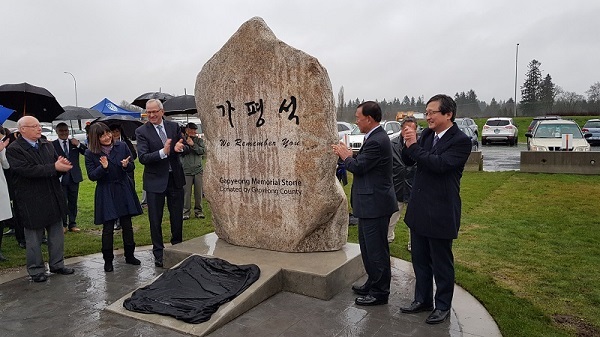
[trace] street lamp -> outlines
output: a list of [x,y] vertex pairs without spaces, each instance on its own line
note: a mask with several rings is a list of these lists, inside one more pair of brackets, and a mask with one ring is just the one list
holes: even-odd
[[514,101],[515,106],[514,107],[514,117],[518,116],[517,115],[517,85],[518,65],[518,57],[519,43],[517,43],[516,46],[515,70],[515,74]]
[[67,74],[71,75],[74,81],[75,95],[76,102],[76,106],[78,106],[77,95],[77,83],[74,75],[70,72],[65,71],[64,73]]

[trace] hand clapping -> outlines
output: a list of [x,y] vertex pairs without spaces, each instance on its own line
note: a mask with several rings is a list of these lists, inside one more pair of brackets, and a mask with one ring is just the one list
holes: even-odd
[[105,170],[108,166],[108,160],[106,156],[101,156],[99,160],[101,165]]
[[122,160],[121,163],[123,168],[126,168],[128,165],[130,158],[130,156],[128,156],[128,157]]

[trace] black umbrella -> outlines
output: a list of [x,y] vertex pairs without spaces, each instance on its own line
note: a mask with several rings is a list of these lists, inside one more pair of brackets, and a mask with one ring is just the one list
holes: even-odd
[[183,95],[174,97],[164,102],[163,106],[165,115],[188,114],[196,114],[197,112],[195,97],[192,95]]
[[109,126],[117,125],[121,128],[123,133],[127,138],[131,139],[135,139],[135,131],[139,126],[143,125],[143,122],[131,116],[125,115],[120,115],[117,114],[113,115],[99,118],[89,124],[92,124],[98,122],[102,122]]
[[172,98],[173,98],[173,96],[169,94],[160,92],[150,92],[142,95],[136,98],[131,104],[145,109],[146,107],[146,102],[151,99],[157,99],[163,102]]
[[56,120],[72,120],[93,119],[102,117],[106,116],[97,110],[88,108],[71,106],[63,106],[65,112],[56,117]]
[[5,84],[0,86],[0,103],[6,107],[17,111],[8,117],[11,120],[16,121],[20,118],[26,115],[34,116],[41,122],[51,122],[59,115],[65,111],[57,101],[55,97],[45,88],[39,87],[26,83],[18,84]]

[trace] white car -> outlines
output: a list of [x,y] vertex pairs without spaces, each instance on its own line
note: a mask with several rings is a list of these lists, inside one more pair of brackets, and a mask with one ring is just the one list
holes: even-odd
[[338,121],[337,124],[338,134],[338,138],[342,141],[343,141],[344,135],[348,135],[357,127],[355,126],[357,125],[346,122],[342,122]]
[[[362,146],[364,139],[365,134],[361,133],[357,126],[348,137],[348,146],[352,149],[354,153],[358,152]],[[394,121],[382,121],[380,124],[384,130],[388,135],[391,141],[392,140],[400,136],[401,126],[400,122]]]
[[488,119],[482,129],[481,140],[481,144],[485,145],[492,142],[504,142],[511,146],[517,145],[518,141],[518,130],[512,118],[504,117],[495,117]]
[[[590,151],[590,146],[586,139],[589,134],[584,135],[578,125],[574,121],[558,119],[560,120],[543,120],[538,123],[532,132],[527,132],[525,136],[529,138],[529,151]],[[563,135],[572,135],[565,137],[569,139],[570,143],[563,139]],[[562,148],[565,143],[567,148]]]

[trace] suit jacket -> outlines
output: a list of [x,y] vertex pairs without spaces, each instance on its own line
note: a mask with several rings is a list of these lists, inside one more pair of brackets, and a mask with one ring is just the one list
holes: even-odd
[[21,222],[25,228],[34,229],[40,229],[57,222],[61,222],[67,211],[66,199],[59,181],[60,172],[57,172],[54,165],[58,157],[52,145],[45,139],[38,139],[39,149],[34,149],[24,138],[19,137],[16,141],[12,142],[7,149],[7,156],[11,169],[11,179],[13,180],[14,194],[13,204]]
[[461,216],[460,181],[465,164],[471,152],[471,140],[454,124],[444,135],[432,150],[432,145],[435,132],[430,129],[424,130],[418,142],[402,151],[402,157],[405,163],[409,165],[417,164],[417,168],[411,195],[404,220],[407,225],[417,233],[423,236],[439,239],[455,239],[458,235]]
[[[136,129],[137,150],[140,163],[144,165],[143,180],[143,189],[148,192],[157,193],[162,193],[166,191],[169,178],[169,163],[172,170],[173,177],[176,188],[182,188],[185,184],[185,178],[180,158],[181,153],[176,153],[174,149],[175,144],[183,137],[178,124],[170,121],[164,120],[163,122],[167,138],[171,139],[171,146],[169,155],[165,159],[161,159],[159,152],[164,146],[153,124],[148,122]],[[185,144],[184,149],[184,153],[190,150]]]
[[354,216],[358,218],[376,218],[388,216],[398,210],[392,178],[392,153],[391,144],[388,135],[379,125],[370,135],[364,143],[355,157],[348,157],[344,162],[347,170],[353,173],[353,183],[351,191],[351,203]]
[[73,183],[80,183],[83,179],[82,173],[80,165],[79,155],[84,153],[87,148],[81,141],[79,147],[74,146],[68,139],[67,143],[69,147],[69,151],[68,155],[65,154],[62,146],[63,144],[61,139],[55,139],[52,143],[57,154],[66,158],[72,163],[73,167],[71,170],[64,174],[61,180],[61,185],[67,185]]

